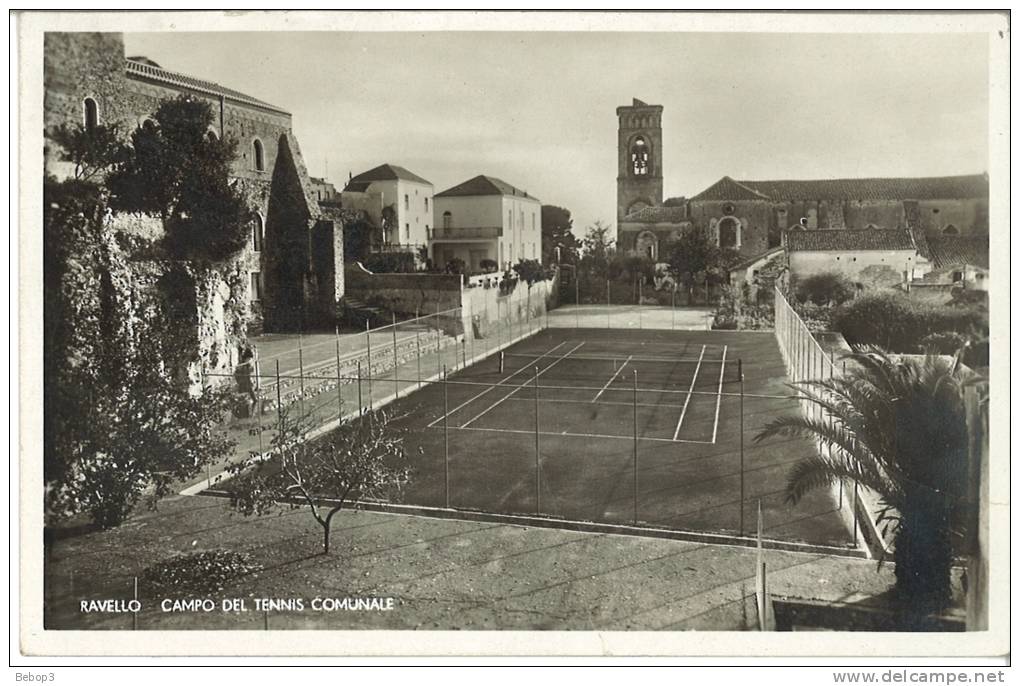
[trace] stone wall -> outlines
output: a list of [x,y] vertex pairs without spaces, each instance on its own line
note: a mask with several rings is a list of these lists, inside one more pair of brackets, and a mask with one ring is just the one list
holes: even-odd
[[461,307],[462,276],[458,275],[423,273],[399,274],[373,274],[358,263],[347,266],[345,277],[346,293],[355,299],[404,315],[424,315]]

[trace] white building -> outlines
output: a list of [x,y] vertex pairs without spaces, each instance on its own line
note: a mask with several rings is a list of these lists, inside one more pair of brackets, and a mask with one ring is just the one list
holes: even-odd
[[893,286],[921,277],[931,269],[931,264],[920,251],[911,232],[905,229],[869,229],[859,230],[837,229],[793,230],[784,232],[784,242],[788,257],[791,279],[801,279],[816,273],[838,272],[865,286],[874,287]]
[[431,182],[398,165],[385,164],[350,178],[341,195],[343,206],[364,211],[376,226],[386,226],[379,249],[414,251],[427,245],[432,225],[434,188]]
[[522,259],[541,260],[541,202],[533,196],[497,178],[480,175],[435,195],[434,227],[429,244],[429,256],[439,266],[455,258],[463,260],[471,272],[483,271],[482,260],[492,260],[501,269],[507,269]]

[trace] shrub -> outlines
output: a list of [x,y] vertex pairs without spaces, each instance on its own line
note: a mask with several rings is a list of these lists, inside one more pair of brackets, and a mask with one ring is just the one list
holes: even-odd
[[456,257],[447,262],[445,268],[445,272],[449,274],[465,274],[467,269],[465,261]]
[[486,258],[486,259],[481,260],[479,264],[482,270],[486,272],[495,272],[498,268],[498,263],[494,260]]
[[370,271],[377,273],[412,273],[416,271],[415,258],[414,254],[403,252],[383,252],[369,254],[363,262],[364,266]]
[[227,584],[247,575],[261,571],[261,565],[252,561],[249,555],[226,550],[219,549],[178,555],[148,567],[143,571],[141,579],[147,592],[152,591],[156,594],[197,594],[221,592]]
[[[885,291],[859,297],[837,309],[832,319],[833,327],[842,333],[850,343],[878,345],[892,352],[905,353],[924,353],[924,341],[936,334],[958,333],[969,339],[980,338],[987,329],[987,314],[973,308],[931,305],[912,301],[903,294],[891,291]],[[948,345],[948,339],[944,337],[935,340]]]
[[803,303],[809,301],[817,305],[823,305],[830,304],[839,305],[849,300],[855,295],[856,287],[845,275],[837,272],[824,272],[811,275],[798,281],[795,287],[796,298]]

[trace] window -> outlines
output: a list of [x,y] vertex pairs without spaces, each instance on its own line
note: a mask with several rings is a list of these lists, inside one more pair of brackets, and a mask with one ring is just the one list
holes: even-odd
[[532,231],[534,231],[536,227],[536,217],[535,213],[532,213],[531,218],[531,227]]
[[443,214],[443,229],[450,229],[452,226],[452,213],[449,211],[445,211]]
[[218,141],[218,136],[216,131],[210,126],[206,133],[206,137],[209,142],[214,142]]
[[632,175],[640,176],[647,175],[648,171],[648,145],[643,137],[639,136],[634,140],[630,151]]
[[513,215],[512,210],[508,210],[507,228],[511,229],[512,231],[513,227]]
[[251,223],[252,229],[253,250],[256,252],[261,252],[263,241],[263,221],[260,215],[255,214]]
[[718,245],[722,248],[739,248],[741,243],[740,238],[740,223],[735,217],[725,217],[718,223]]
[[405,210],[409,210],[409,195],[405,193],[404,199],[405,203],[404,201]]
[[143,131],[150,134],[154,134],[157,129],[155,122],[151,118],[147,117],[141,121],[140,127]]
[[987,276],[983,273],[979,272],[975,274],[975,279],[981,281],[979,280],[984,280]]
[[955,271],[953,272],[952,273],[952,278],[953,282],[958,282],[962,280],[963,278],[963,273],[960,271]]
[[409,223],[405,223],[405,240],[409,242],[410,238],[410,227]]
[[252,302],[257,302],[262,299],[261,284],[261,272],[250,272],[250,298]]
[[253,155],[254,169],[258,171],[265,171],[264,149],[260,140],[256,139],[253,142]]
[[425,196],[424,201],[424,207],[426,212],[430,211],[429,210],[429,198]]
[[92,98],[86,98],[83,103],[84,115],[84,127],[86,131],[90,133],[95,130],[99,123],[98,103]]

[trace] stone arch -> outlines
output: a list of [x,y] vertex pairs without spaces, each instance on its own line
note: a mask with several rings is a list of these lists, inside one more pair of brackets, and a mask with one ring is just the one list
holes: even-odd
[[84,98],[82,103],[83,117],[83,126],[86,131],[91,132],[100,124],[100,115],[98,101],[94,98],[89,96]]
[[728,248],[739,249],[742,243],[742,222],[737,218],[731,215],[727,215],[719,219],[716,226],[717,242],[720,248]]
[[265,171],[265,153],[264,146],[260,139],[256,137],[252,140],[253,160],[253,168],[257,171]]
[[651,162],[653,158],[653,147],[649,136],[643,133],[637,133],[630,137],[627,144],[628,164],[628,168],[630,176],[647,176],[651,174]]
[[643,230],[635,237],[635,252],[654,261],[658,259],[659,251],[659,243],[658,238],[655,233],[649,230]]

